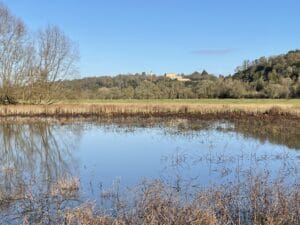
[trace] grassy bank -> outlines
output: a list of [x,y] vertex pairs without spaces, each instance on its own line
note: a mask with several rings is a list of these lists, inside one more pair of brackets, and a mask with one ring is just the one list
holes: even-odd
[[300,118],[300,100],[296,99],[290,100],[231,100],[204,99],[202,100],[132,100],[92,101],[86,100],[70,102],[62,102],[51,105],[31,105],[23,104],[16,105],[0,106],[0,117],[18,116],[27,117],[81,117],[87,117],[91,116],[104,117],[133,116],[148,117],[169,117],[214,118],[239,118],[247,116],[256,117],[277,117],[277,116],[293,118]]

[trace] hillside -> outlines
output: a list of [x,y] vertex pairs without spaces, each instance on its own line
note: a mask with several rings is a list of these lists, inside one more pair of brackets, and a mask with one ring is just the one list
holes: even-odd
[[163,75],[148,75],[144,73],[138,74],[131,74],[112,76],[89,77],[85,78],[63,81],[63,88],[68,91],[66,97],[72,99],[76,98],[95,99],[95,98],[100,99],[165,99],[196,98],[201,97],[197,91],[199,89],[199,84],[209,82],[209,84],[213,84],[218,78],[204,71],[202,73],[196,72],[189,75],[179,74],[184,78],[188,78],[186,82],[174,79],[170,79]]
[[296,50],[281,55],[269,57],[262,57],[251,62],[246,60],[242,65],[238,67],[235,74],[227,76],[216,76],[205,71],[201,72],[195,72],[191,74],[180,74],[181,77],[188,78],[186,82],[170,79],[162,75],[147,75],[146,73],[111,76],[93,77],[74,80],[64,81],[63,86],[66,91],[66,98],[73,99],[81,98],[86,99],[174,99],[217,98],[300,98],[300,81],[299,77],[300,71],[300,50]]
[[243,65],[237,68],[237,72],[232,77],[240,79],[245,82],[255,82],[261,80],[275,83],[279,83],[281,79],[286,78],[291,79],[291,81],[297,81],[299,77],[300,71],[300,50],[296,50],[294,51],[290,51],[286,54],[284,54],[267,58],[266,57],[262,57],[258,59],[251,62],[249,61],[244,61]]

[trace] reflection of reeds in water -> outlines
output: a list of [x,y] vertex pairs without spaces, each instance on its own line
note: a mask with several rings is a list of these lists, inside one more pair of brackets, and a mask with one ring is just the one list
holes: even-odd
[[[231,185],[209,187],[205,190],[200,190],[188,200],[182,197],[183,188],[174,188],[174,185],[163,181],[158,181],[147,183],[135,188],[133,196],[134,203],[125,200],[121,197],[130,193],[119,193],[119,189],[115,188],[107,192],[100,193],[101,197],[114,202],[112,210],[102,211],[87,203],[81,206],[75,201],[79,197],[79,179],[61,175],[67,168],[63,159],[68,153],[68,147],[63,152],[55,137],[53,127],[50,129],[49,125],[34,124],[22,131],[21,127],[17,125],[2,124],[3,135],[1,131],[3,146],[1,150],[2,156],[1,180],[0,207],[4,208],[15,203],[18,209],[13,216],[19,218],[24,217],[24,224],[131,224],[247,224],[299,224],[300,207],[299,178],[295,177],[295,185],[287,184],[280,180],[274,182],[273,176],[269,181],[267,176],[257,176],[253,171],[247,179]],[[43,172],[42,179],[34,181],[59,179],[50,185],[49,189],[37,190],[21,179],[23,170],[30,171],[34,169],[34,162],[43,162],[43,167],[48,169]],[[209,154],[209,158],[204,155],[202,160],[207,160],[226,169],[224,162],[234,163],[238,160],[227,155]],[[278,159],[286,165],[291,159],[284,155],[262,155],[254,159],[258,162]],[[187,163],[188,156],[178,154],[174,157],[170,157],[172,167]],[[184,119],[172,125],[181,130],[188,130],[189,126]],[[65,129],[58,132],[59,137],[66,135]],[[287,175],[293,176],[289,166],[287,166],[288,171]],[[17,155],[14,149],[17,145],[19,150]],[[69,135],[65,142],[72,140]],[[247,174],[239,168],[240,173]],[[47,160],[36,160],[40,157]],[[44,143],[38,146],[37,143]]]
[[[109,209],[100,209],[90,203],[78,204],[80,180],[72,177],[59,179],[52,187],[50,192],[37,193],[30,187],[26,187],[26,192],[17,204],[23,210],[16,215],[23,220],[24,224],[46,223],[51,224],[127,224],[131,225],[140,224],[163,224],[168,225],[195,224],[208,225],[231,224],[251,224],[258,225],[262,224],[277,225],[281,224],[298,225],[300,221],[300,187],[296,174],[289,174],[296,180],[286,183],[284,174],[278,176],[277,180],[270,176],[270,172],[266,170],[265,174],[257,175],[251,168],[249,172],[244,171],[241,179],[218,186],[209,186],[193,193],[188,189],[178,189],[162,180],[152,181],[145,181],[139,185],[121,194],[118,181],[110,190],[99,193],[104,200],[112,203]],[[190,195],[190,198],[186,198],[186,194]]]
[[88,116],[105,116],[109,117],[116,116],[141,116],[145,117],[152,116],[178,116],[185,117],[183,116],[206,117],[233,117],[254,116],[275,116],[298,117],[300,116],[300,110],[298,106],[289,105],[279,106],[275,106],[271,104],[260,105],[258,104],[237,104],[239,105],[231,104],[222,105],[220,104],[189,104],[179,103],[175,104],[169,103],[162,104],[148,103],[133,103],[129,104],[121,103],[116,103],[114,104],[67,104],[45,105],[25,105],[3,106],[0,107],[0,116],[4,117],[7,116],[24,116],[29,117],[34,116],[65,117]]
[[[300,224],[300,189],[297,171],[295,174],[290,170],[297,169],[292,165],[287,165],[290,159],[288,155],[284,155],[265,156],[254,157],[255,167],[261,162],[265,162],[271,160],[281,160],[284,168],[280,168],[280,172],[274,177],[272,173],[267,169],[262,171],[258,169],[252,168],[245,169],[237,165],[234,174],[237,178],[221,185],[215,185],[200,189],[193,193],[190,188],[181,188],[185,186],[181,184],[179,189],[171,183],[162,180],[145,182],[122,195],[115,186],[111,190],[102,192],[102,197],[109,201],[113,202],[112,207],[105,211],[96,211],[93,204],[85,204],[76,208],[65,211],[62,216],[66,224],[99,224],[103,225],[110,224],[157,224],[174,225],[189,224],[212,225],[226,224],[281,225],[287,224],[296,225]],[[228,162],[236,164],[240,157],[245,159],[247,155],[233,157],[224,155],[210,155],[209,160],[204,156],[202,160],[208,160],[213,164],[219,165]],[[179,167],[188,162],[188,154],[177,152],[169,158],[172,167],[176,167],[177,172]]]
[[169,225],[195,224],[206,225],[229,224],[252,224],[257,225],[266,224],[273,225],[282,224],[297,225],[300,221],[300,203],[299,186],[290,187],[288,192],[280,182],[273,183],[269,183],[267,177],[250,177],[246,183],[224,187],[217,187],[197,193],[193,200],[188,202],[184,201],[178,193],[171,189],[163,183],[159,181],[144,184],[135,191],[136,199],[134,206],[130,207],[119,208],[114,216],[103,212],[94,212],[92,204],[85,204],[80,207],[66,211],[63,215],[63,220],[65,224],[131,224],[160,224]]
[[79,183],[79,178],[75,177],[67,179],[67,178],[62,179],[62,178],[58,180],[56,184],[52,186],[51,195],[55,196],[59,195],[68,197],[75,196],[78,194],[80,182]]
[[[300,221],[300,189],[298,173],[292,173],[286,174],[284,170],[274,178],[268,169],[262,174],[257,172],[252,168],[245,172],[239,166],[239,172],[241,178],[221,185],[208,186],[193,192],[188,188],[177,188],[172,184],[162,180],[152,181],[146,181],[139,185],[122,193],[118,182],[115,182],[111,189],[99,193],[104,201],[110,202],[111,208],[99,208],[94,204],[87,202],[82,204],[78,202],[80,198],[80,183],[77,177],[65,177],[57,180],[50,189],[40,193],[30,187],[26,186],[21,199],[6,199],[7,202],[15,202],[21,211],[14,211],[16,218],[21,218],[24,224],[99,224],[126,224],[130,225],[141,224],[162,224],[169,225],[193,224],[208,225],[231,224],[250,224],[259,225],[264,224],[273,225],[298,225]],[[187,154],[182,156],[177,152],[175,157],[170,158],[173,167],[187,162]],[[229,161],[235,164],[230,157],[216,155],[209,158],[210,162],[217,164]],[[282,155],[283,164],[287,164],[289,157]],[[7,173],[14,176],[14,171],[8,168]],[[263,157],[254,159],[260,162],[267,159]],[[1,208],[6,207],[0,200]]]

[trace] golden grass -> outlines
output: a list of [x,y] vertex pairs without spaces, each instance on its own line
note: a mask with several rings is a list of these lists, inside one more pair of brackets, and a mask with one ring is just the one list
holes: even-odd
[[263,115],[300,117],[300,105],[296,104],[280,103],[281,104],[271,103],[260,104],[258,103],[234,104],[230,103],[224,104],[218,104],[204,103],[202,104],[181,102],[169,103],[146,103],[142,102],[136,103],[128,103],[118,102],[114,103],[106,102],[108,103],[94,104],[64,104],[42,105],[18,105],[0,106],[0,117],[16,116],[29,117],[42,116],[49,117],[53,117],[100,116],[112,117],[121,116],[146,116],[144,117],[158,116],[200,117],[209,116],[226,117],[259,116]]

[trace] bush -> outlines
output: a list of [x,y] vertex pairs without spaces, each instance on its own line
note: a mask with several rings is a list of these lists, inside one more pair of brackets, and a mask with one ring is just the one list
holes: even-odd
[[7,95],[4,95],[0,96],[0,104],[3,105],[16,104],[17,102],[14,97]]
[[247,93],[245,86],[242,82],[237,80],[228,79],[226,80],[220,81],[217,83],[217,87],[216,94],[218,98],[243,98]]
[[269,84],[267,88],[266,89],[267,96],[269,96],[271,98],[288,98],[290,96],[290,92],[289,87],[283,85],[277,84]]

